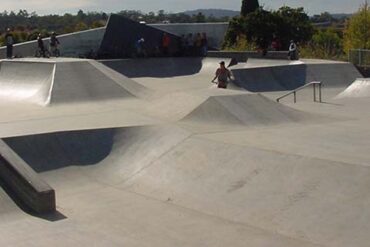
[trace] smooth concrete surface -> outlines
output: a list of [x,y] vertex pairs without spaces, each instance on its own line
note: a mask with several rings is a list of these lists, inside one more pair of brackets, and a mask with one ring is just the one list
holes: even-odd
[[355,98],[370,97],[370,79],[368,78],[358,78],[347,88],[337,96],[338,99],[345,98]]
[[[218,89],[210,82],[221,58],[191,59],[156,58],[152,59],[99,61],[99,71],[120,75],[149,92],[141,97],[117,98],[95,101],[93,97],[83,102],[67,101],[63,104],[52,104],[48,107],[22,102],[10,102],[3,100],[0,105],[0,135],[9,146],[52,187],[56,190],[58,214],[45,217],[33,217],[24,212],[0,189],[0,246],[244,246],[277,246],[366,247],[370,241],[369,136],[370,130],[369,97],[336,99],[336,95],[346,89],[353,81],[344,81],[356,72],[350,64],[340,64],[328,61],[308,60],[293,64],[285,60],[250,60],[246,63],[235,65],[236,69],[285,66],[287,73],[296,66],[313,66],[310,77],[325,78],[332,83],[322,91],[325,103],[312,103],[312,89],[300,92],[297,105],[287,98],[282,104],[275,101],[284,91],[252,93],[233,84],[226,90]],[[127,86],[123,79],[121,87]]]
[[[313,81],[321,81],[324,87],[332,87],[349,86],[355,79],[363,77],[353,64],[336,62],[338,63],[313,60],[308,60],[298,61],[300,62],[295,61],[288,64],[275,63],[279,65],[269,66],[255,66],[253,62],[257,60],[248,60],[246,64],[241,63],[236,66],[231,68],[235,78],[235,83],[239,86],[253,92],[267,92],[276,91],[293,90],[297,88]],[[251,67],[248,63],[253,64]]]
[[107,68],[92,60],[86,60],[80,59],[76,60],[58,58],[54,59],[42,59],[35,63],[35,59],[23,59],[5,60],[0,63],[0,100],[5,101],[18,101],[34,103],[44,105],[63,103],[70,103],[76,101],[82,102],[87,101],[99,101],[107,99],[135,97],[146,93],[145,88],[139,84]]

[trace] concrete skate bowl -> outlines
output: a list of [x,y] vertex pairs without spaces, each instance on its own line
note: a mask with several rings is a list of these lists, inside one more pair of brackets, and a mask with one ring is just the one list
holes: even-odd
[[207,125],[209,129],[211,125],[228,126],[233,126],[254,127],[272,125],[316,121],[322,121],[326,118],[319,120],[318,116],[299,111],[273,101],[259,94],[237,94],[235,95],[211,96],[181,120],[183,123],[191,125]]
[[[132,78],[152,77],[153,78],[167,78],[172,77],[192,75],[196,74],[200,72],[203,66],[203,58],[150,58],[146,59],[135,59],[113,60],[102,60],[101,63],[127,77]],[[214,64],[214,69],[217,68],[217,63]]]
[[280,91],[293,90],[307,83],[314,81],[321,81],[325,87],[346,87],[357,78],[362,77],[358,70],[352,65],[348,63],[326,63],[314,64],[307,63],[303,64],[265,67],[256,68],[232,69],[237,85],[251,92],[263,92]]
[[368,78],[360,78],[355,81],[348,87],[342,92],[338,95],[337,94],[336,99],[351,98],[366,98],[370,97],[370,79]]
[[70,60],[66,61],[60,60],[54,61],[41,61],[37,62],[31,61],[2,61],[0,69],[0,96],[2,101],[33,103],[46,106],[46,105],[77,102],[96,101],[123,98],[139,97],[148,92],[143,86],[109,69],[94,61],[86,60]]

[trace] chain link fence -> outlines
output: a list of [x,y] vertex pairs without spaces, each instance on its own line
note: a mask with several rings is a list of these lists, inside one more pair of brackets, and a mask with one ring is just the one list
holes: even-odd
[[360,49],[353,49],[355,50],[350,50],[349,55],[349,62],[352,63],[357,66],[365,68],[370,68],[370,50]]

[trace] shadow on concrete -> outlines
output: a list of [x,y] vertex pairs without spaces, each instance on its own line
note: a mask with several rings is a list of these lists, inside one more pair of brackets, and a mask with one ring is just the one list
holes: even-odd
[[134,21],[122,16],[113,14],[109,18],[105,33],[99,50],[99,58],[123,58],[132,57],[136,49],[136,42],[142,38],[145,40],[144,47],[149,55],[157,53],[162,45],[162,39],[165,32],[170,37],[171,41],[169,48],[169,54],[175,54],[178,52],[180,45],[180,37],[153,27]]
[[202,68],[202,62],[203,58],[194,57],[192,58],[157,58],[137,59],[115,60],[101,61],[101,63],[127,77],[132,78],[141,78],[145,77],[158,78],[164,78],[180,76],[193,75],[198,73]]
[[31,213],[32,216],[37,217],[50,222],[55,222],[67,219],[67,217],[58,211],[55,212],[47,214],[40,215],[34,214]]
[[339,106],[344,106],[344,104],[333,103],[331,102],[323,101],[318,103],[323,104],[330,105]]
[[288,65],[286,66],[282,66],[262,67],[258,68],[236,69],[232,69],[232,72],[235,78],[235,83],[240,87],[244,88],[249,91],[254,92],[265,92],[278,91],[293,90],[305,84],[307,72],[306,65]]
[[91,130],[64,132],[17,137],[3,139],[13,150],[37,172],[43,172],[58,169],[69,166],[86,166],[96,164],[106,158],[111,152],[113,144],[113,138],[115,133],[115,129],[103,129],[99,130]]
[[16,205],[17,207],[27,214],[31,215],[31,216],[46,220],[52,222],[54,222],[62,220],[67,219],[67,217],[58,211],[57,211],[50,213],[44,214],[40,214],[36,213],[33,211],[24,203],[20,199],[11,189],[11,188],[6,185],[1,179],[0,182],[0,189],[3,189],[4,191],[9,197]]

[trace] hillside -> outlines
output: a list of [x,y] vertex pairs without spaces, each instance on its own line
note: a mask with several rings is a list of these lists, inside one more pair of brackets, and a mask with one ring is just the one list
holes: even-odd
[[212,16],[217,18],[226,17],[233,17],[239,15],[240,12],[239,11],[220,9],[198,9],[194,10],[191,10],[183,12],[184,14],[191,15],[195,15],[199,13],[200,12],[207,17],[208,17]]

